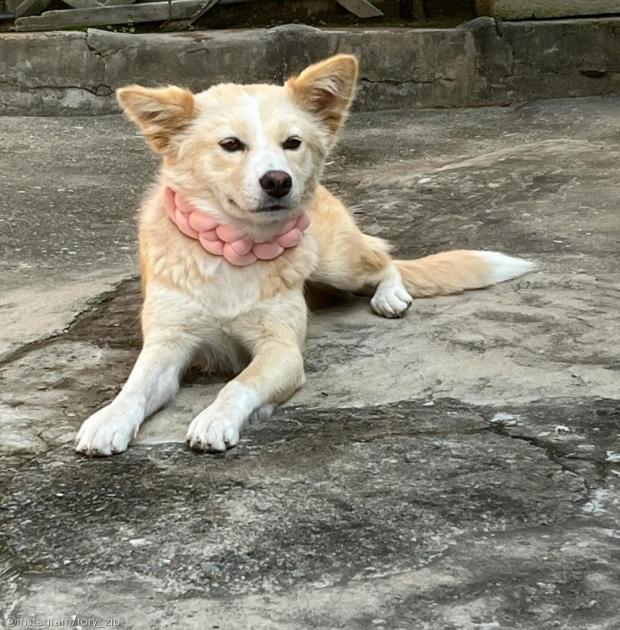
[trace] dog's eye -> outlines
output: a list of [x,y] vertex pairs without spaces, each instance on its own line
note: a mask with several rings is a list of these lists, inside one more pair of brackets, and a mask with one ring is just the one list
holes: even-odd
[[243,150],[245,147],[244,143],[237,138],[231,137],[223,140],[218,144],[226,151],[229,152],[235,152]]
[[301,144],[301,139],[293,135],[283,142],[282,147],[285,150],[296,150]]

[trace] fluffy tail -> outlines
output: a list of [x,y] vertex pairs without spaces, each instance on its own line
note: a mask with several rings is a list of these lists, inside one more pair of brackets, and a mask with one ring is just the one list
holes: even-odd
[[535,264],[525,260],[508,256],[498,252],[466,250],[456,250],[428,256],[415,260],[399,260],[395,261],[407,290],[415,297],[424,297],[459,293],[466,290],[482,288],[500,282],[518,277],[535,269]]

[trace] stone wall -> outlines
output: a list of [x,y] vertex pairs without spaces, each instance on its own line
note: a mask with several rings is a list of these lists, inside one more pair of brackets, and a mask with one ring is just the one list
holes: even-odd
[[280,82],[306,65],[337,52],[353,52],[361,58],[358,109],[429,107],[456,107],[512,103],[537,98],[615,94],[620,92],[620,19],[587,19],[498,24],[492,18],[479,18],[456,29],[317,29],[299,25],[255,30],[133,35],[90,29],[86,32],[12,33],[0,36],[0,114],[101,114],[117,111],[113,90],[128,83],[155,85],[174,83],[201,90],[221,81],[252,82]]
[[564,0],[505,0],[476,0],[476,9],[479,15],[489,15],[504,19],[529,19],[533,18],[542,19],[546,18],[605,15],[620,13],[620,0],[572,0],[568,2]]

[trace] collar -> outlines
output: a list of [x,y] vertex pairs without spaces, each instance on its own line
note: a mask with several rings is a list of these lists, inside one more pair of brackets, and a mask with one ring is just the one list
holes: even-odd
[[247,266],[259,260],[267,261],[277,258],[287,249],[295,247],[301,242],[304,232],[309,226],[311,221],[307,211],[295,219],[288,220],[270,240],[256,240],[231,225],[221,223],[205,211],[201,210],[189,203],[181,192],[166,185],[164,192],[164,205],[170,219],[184,235],[199,241],[204,249],[210,254],[222,257],[234,266]]

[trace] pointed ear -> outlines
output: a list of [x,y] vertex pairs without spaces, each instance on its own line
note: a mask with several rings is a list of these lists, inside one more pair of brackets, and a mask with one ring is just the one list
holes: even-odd
[[147,88],[137,85],[133,85],[118,89],[116,94],[119,103],[129,117],[136,123],[155,151],[162,154],[169,152],[173,138],[187,126],[196,115],[196,108],[193,94],[189,90],[176,87],[156,88]]
[[339,54],[306,68],[301,74],[288,80],[286,86],[292,93],[294,98],[306,109],[320,116],[332,134],[336,135],[343,123],[354,96],[357,81],[358,65],[357,59],[353,55]]

